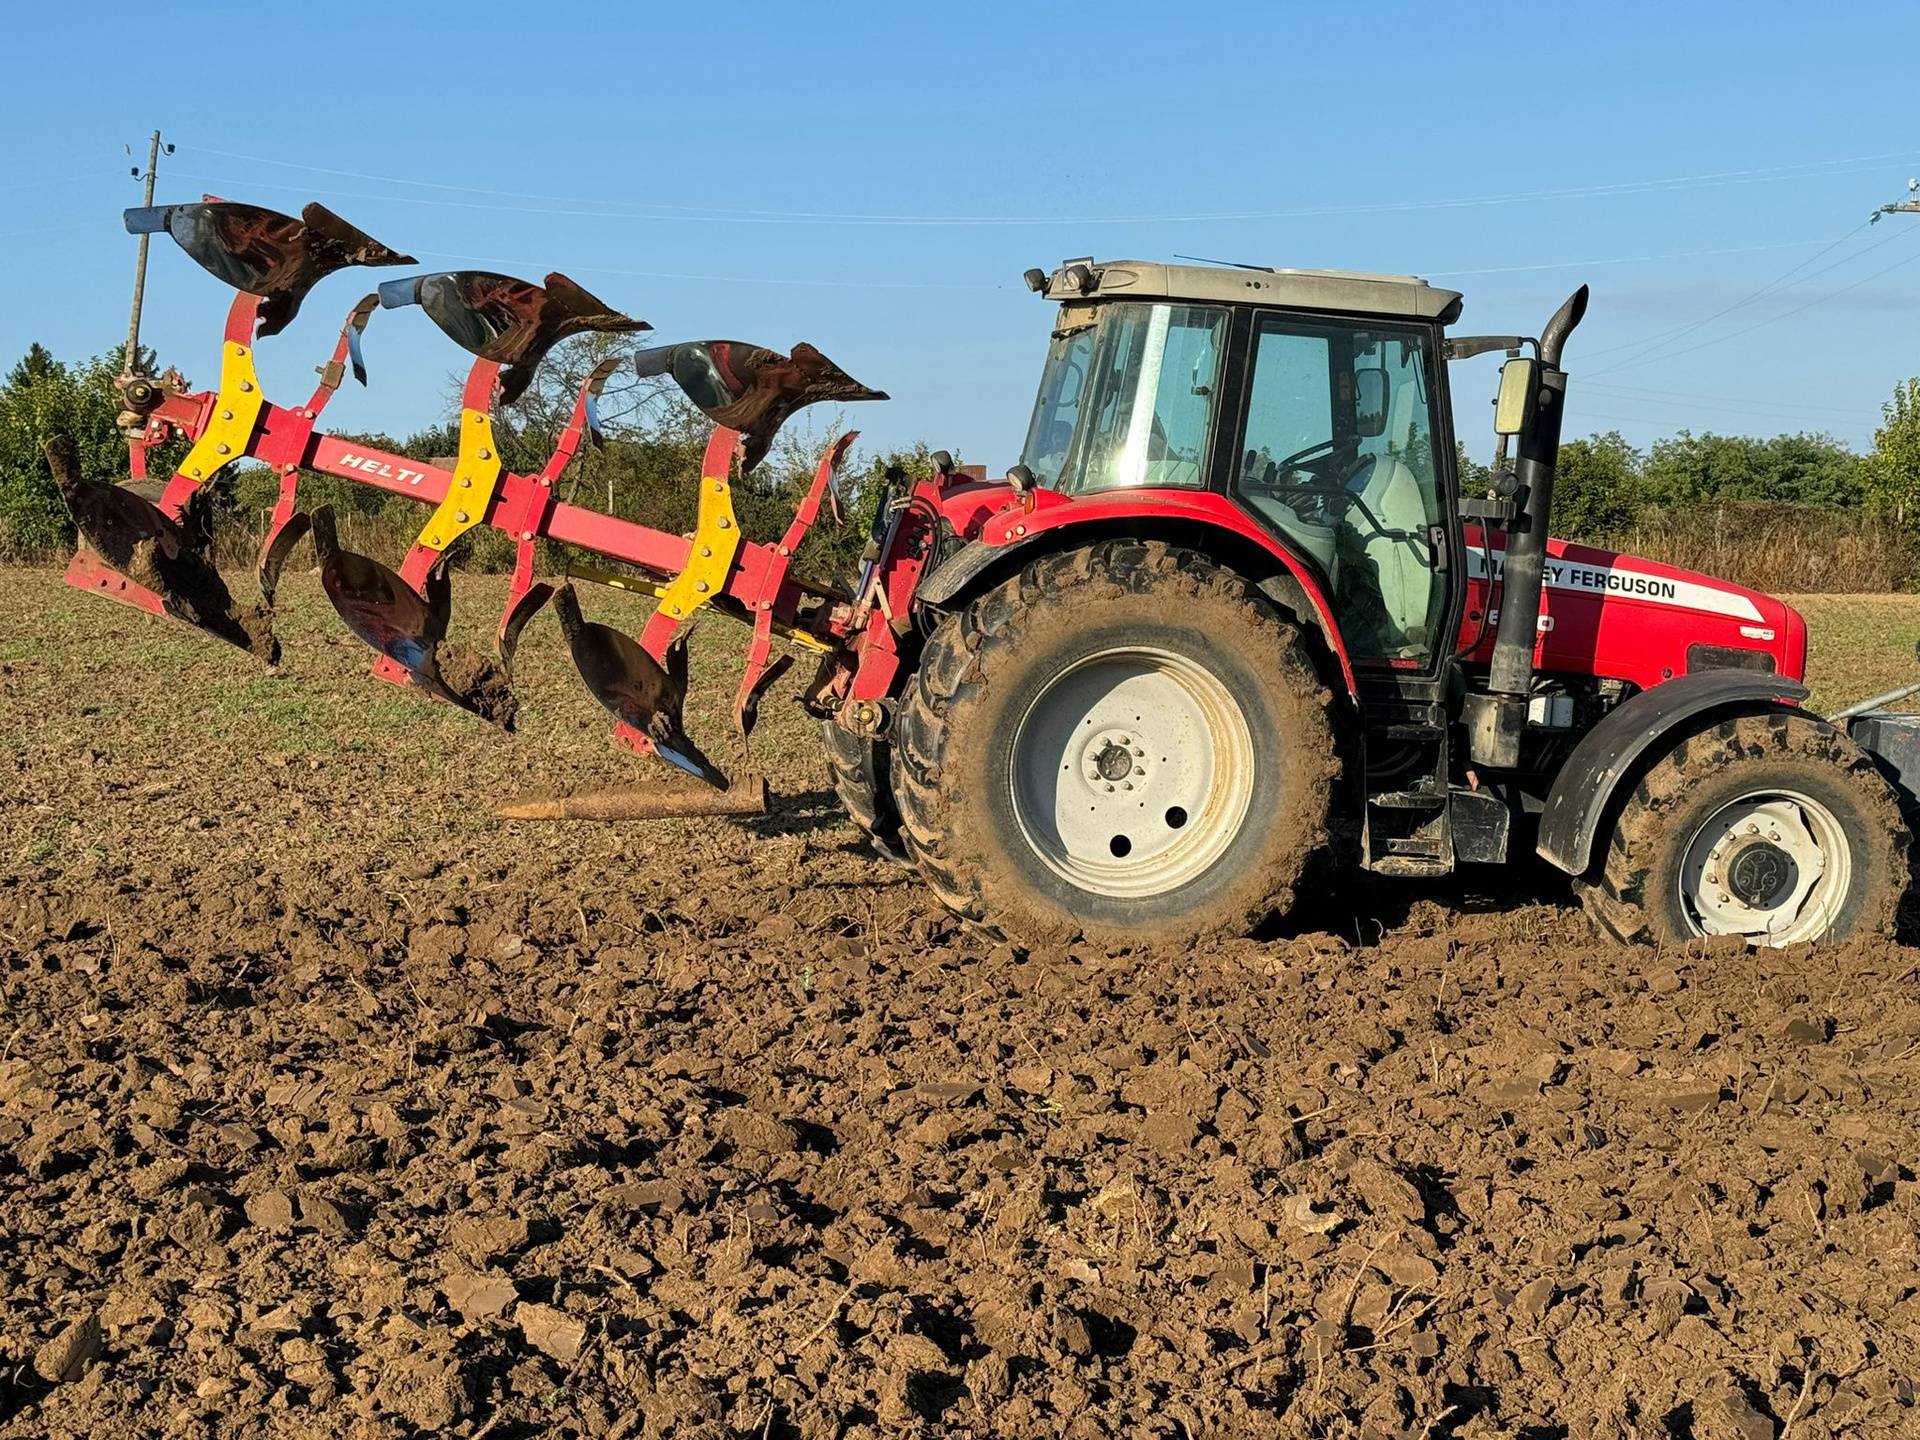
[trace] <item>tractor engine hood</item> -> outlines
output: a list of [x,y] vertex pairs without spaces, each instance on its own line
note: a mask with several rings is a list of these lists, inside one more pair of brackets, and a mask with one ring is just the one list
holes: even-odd
[[[1707,575],[1579,543],[1548,540],[1541,613],[1534,649],[1537,672],[1623,680],[1643,689],[1698,670],[1737,668],[1803,679],[1806,648],[1805,624],[1798,613],[1778,599]],[[1490,660],[1500,597],[1504,537],[1497,531],[1486,535],[1470,525],[1464,537],[1468,595],[1460,646],[1468,660]]]

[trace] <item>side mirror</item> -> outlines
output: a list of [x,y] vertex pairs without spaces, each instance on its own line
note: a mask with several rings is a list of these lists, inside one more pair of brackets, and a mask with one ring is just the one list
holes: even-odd
[[1389,382],[1386,369],[1382,367],[1371,367],[1355,370],[1355,427],[1357,435],[1362,438],[1377,438],[1385,431],[1388,419]]
[[1503,364],[1495,407],[1494,429],[1497,435],[1516,436],[1526,429],[1537,405],[1539,378],[1537,362],[1527,358],[1514,358]]

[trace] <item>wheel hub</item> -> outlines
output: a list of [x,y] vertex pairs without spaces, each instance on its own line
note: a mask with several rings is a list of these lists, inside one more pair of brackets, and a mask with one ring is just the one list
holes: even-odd
[[[1130,781],[1136,774],[1137,761],[1144,761],[1145,753],[1130,735],[1104,732],[1087,745],[1081,770],[1095,787]],[[1144,780],[1146,776],[1145,768],[1139,768],[1137,778]]]
[[1246,823],[1254,775],[1251,731],[1220,678],[1190,658],[1153,648],[1124,647],[1090,656],[1069,667],[1041,689],[1018,726],[1011,746],[1009,783],[1015,816],[1036,857],[1057,874],[1089,892],[1120,898],[1155,896],[1192,880],[1222,855]]
[[1851,879],[1851,858],[1838,822],[1825,806],[1797,792],[1757,792],[1723,805],[1702,824],[1687,847],[1678,879],[1683,907],[1698,933],[1748,935],[1772,944],[1782,944],[1823,934],[1843,901]]
[[1769,840],[1752,840],[1736,847],[1733,857],[1726,865],[1727,885],[1735,899],[1752,909],[1767,910],[1775,908],[1793,889],[1796,871],[1792,857],[1778,845]]

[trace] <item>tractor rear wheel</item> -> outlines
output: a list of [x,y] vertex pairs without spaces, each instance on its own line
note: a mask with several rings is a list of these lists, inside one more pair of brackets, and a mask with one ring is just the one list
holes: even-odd
[[1181,943],[1212,934],[1243,933],[1266,914],[1288,907],[1307,867],[1327,850],[1337,764],[1328,692],[1296,627],[1245,581],[1195,553],[1154,542],[1114,541],[1040,559],[942,624],[930,637],[893,729],[894,785],[905,845],[941,898],[963,916],[997,933],[1028,940],[1088,937],[1118,943]]
[[830,718],[822,721],[823,738],[831,782],[849,816],[865,831],[880,854],[896,862],[904,859],[899,840],[899,819],[891,792],[889,748],[885,742],[855,734]]
[[1673,943],[1700,936],[1743,935],[1756,944],[1773,946],[1891,932],[1907,881],[1908,834],[1895,794],[1864,752],[1836,728],[1813,716],[1782,711],[1734,717],[1688,737],[1649,770],[1624,803],[1597,876],[1578,886],[1585,909],[1601,928],[1624,942]]

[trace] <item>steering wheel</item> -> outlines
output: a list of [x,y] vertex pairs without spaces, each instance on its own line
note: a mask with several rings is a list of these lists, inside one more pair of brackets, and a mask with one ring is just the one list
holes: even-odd
[[1277,469],[1282,479],[1295,470],[1303,469],[1317,474],[1322,466],[1305,464],[1308,458],[1325,453],[1324,461],[1332,461],[1342,450],[1358,448],[1359,440],[1355,435],[1342,438],[1330,438],[1303,448],[1286,457],[1278,463]]
[[[1353,470],[1360,438],[1352,436],[1320,442],[1292,454],[1274,466],[1279,478],[1274,484],[1256,487],[1293,510],[1305,524],[1325,525],[1331,522],[1352,525],[1356,511],[1375,536],[1418,548],[1430,547],[1430,543],[1422,533],[1397,529],[1384,524],[1363,496],[1344,483]],[[1317,477],[1310,483],[1287,483],[1286,476],[1300,471]]]
[[[1351,469],[1351,455],[1359,449],[1358,436],[1322,440],[1292,453],[1273,466],[1274,482],[1245,483],[1294,510],[1308,524],[1323,524],[1342,517],[1357,497],[1338,479]],[[1313,478],[1302,483],[1289,478],[1300,472]]]

